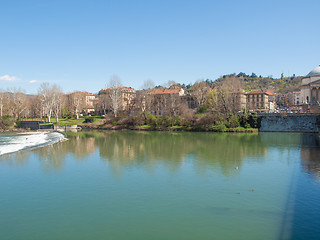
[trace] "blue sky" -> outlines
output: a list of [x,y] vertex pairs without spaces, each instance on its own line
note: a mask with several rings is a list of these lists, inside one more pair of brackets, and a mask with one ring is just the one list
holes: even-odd
[[113,74],[118,75],[124,85],[140,89],[146,79],[151,79],[157,84],[163,84],[171,80],[182,83],[192,83],[199,79],[216,79],[225,74],[244,72],[248,74],[254,72],[259,75],[279,77],[282,72],[286,75],[304,75],[320,64],[319,0],[291,1],[272,0],[266,1],[223,1],[187,0],[181,1],[169,0],[118,0],[106,1],[57,0],[53,1],[45,0],[0,0],[0,89],[15,88],[21,87],[28,93],[36,93],[42,81],[60,85],[65,93],[77,90],[89,91],[95,93],[105,86]]

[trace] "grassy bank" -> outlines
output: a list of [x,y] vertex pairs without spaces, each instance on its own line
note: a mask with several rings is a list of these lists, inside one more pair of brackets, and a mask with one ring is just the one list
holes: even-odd
[[240,114],[234,115],[224,116],[217,114],[197,114],[188,118],[180,116],[158,116],[147,113],[141,113],[134,116],[113,117],[112,115],[106,116],[104,123],[94,127],[100,129],[119,130],[123,129],[153,131],[201,131],[224,132],[257,132],[260,124],[260,119],[255,115]]
[[[123,129],[133,130],[156,131],[200,131],[223,132],[257,132],[260,125],[260,118],[256,115],[251,115],[243,113],[239,114],[235,114],[223,115],[215,113],[206,113],[196,114],[188,116],[174,115],[163,116],[155,115],[143,112],[132,115],[126,115],[115,117],[112,115],[108,115],[104,118],[96,117],[78,118],[80,119],[70,118],[59,118],[57,123],[56,118],[51,118],[51,122],[55,125],[63,126],[68,125],[76,125],[88,129],[124,130]],[[39,119],[26,119],[35,121]]]

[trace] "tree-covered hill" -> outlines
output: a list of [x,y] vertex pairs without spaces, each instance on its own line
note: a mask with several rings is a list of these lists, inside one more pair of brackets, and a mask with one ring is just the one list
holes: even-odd
[[301,83],[303,77],[294,75],[290,77],[283,77],[278,79],[270,77],[257,76],[254,72],[250,75],[246,75],[245,73],[240,72],[239,74],[234,74],[224,75],[216,80],[215,81],[207,80],[208,83],[213,87],[219,86],[223,84],[227,80],[239,80],[244,90],[248,91],[257,89],[261,89],[267,91],[277,92],[282,93],[286,93],[300,89]]

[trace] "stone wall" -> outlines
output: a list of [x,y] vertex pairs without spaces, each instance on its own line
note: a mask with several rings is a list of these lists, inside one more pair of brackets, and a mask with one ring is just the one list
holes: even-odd
[[40,124],[44,124],[44,122],[42,121],[21,121],[21,128],[33,130],[37,130],[41,127],[39,127]]
[[80,129],[82,128],[77,125],[65,125],[61,126],[59,125],[55,125],[54,128],[54,130],[61,132],[77,132],[78,129]]
[[258,131],[265,132],[314,132],[319,133],[320,127],[320,114],[285,114],[287,115],[279,114],[263,114],[261,120],[261,125]]

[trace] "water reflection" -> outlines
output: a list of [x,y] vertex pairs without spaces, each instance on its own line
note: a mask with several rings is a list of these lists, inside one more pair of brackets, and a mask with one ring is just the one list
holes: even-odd
[[22,151],[21,151],[14,154],[8,154],[1,156],[0,157],[0,166],[2,165],[6,165],[14,167],[22,167],[28,164],[29,161],[28,154],[29,156],[28,152]]
[[268,151],[267,145],[263,143],[260,135],[256,134],[232,134],[210,133],[179,133],[157,132],[117,132],[106,131],[102,132],[89,132],[71,133],[68,135],[69,141],[35,151],[39,155],[46,170],[54,169],[56,170],[63,167],[67,154],[74,154],[76,161],[88,159],[89,155],[93,153],[98,149],[101,160],[106,162],[115,175],[119,175],[127,167],[138,165],[148,171],[151,171],[160,165],[173,172],[177,171],[186,161],[193,161],[198,172],[202,174],[209,170],[221,172],[227,176],[238,174],[239,170],[243,164],[244,158],[248,157],[251,161],[260,160],[262,156],[266,155]]
[[304,171],[319,181],[320,181],[320,156],[319,158],[320,152],[320,139],[318,134],[303,134],[301,137],[301,164]]
[[68,141],[30,151],[20,152],[2,157],[0,163],[6,162],[9,166],[23,166],[27,164],[29,160],[28,154],[35,154],[40,160],[40,162],[45,171],[57,171],[63,169],[69,156],[76,161],[84,161],[88,160],[90,155],[97,154],[102,161],[106,162],[115,175],[121,175],[122,171],[127,167],[138,165],[140,167],[152,172],[156,167],[160,165],[173,172],[178,171],[186,161],[192,161],[199,174],[204,174],[208,171],[222,172],[226,176],[231,176],[237,174],[245,161],[263,161],[267,155],[269,147],[275,147],[280,151],[289,151],[290,147],[301,148],[301,153],[302,165],[306,172],[320,179],[319,140],[319,136],[311,134],[262,133],[258,134],[189,133],[151,132],[138,132],[128,131],[122,132],[102,131],[91,131],[89,132],[68,133]]
[[55,144],[50,146],[38,149],[34,152],[41,158],[41,163],[46,171],[59,170],[63,168],[68,154],[73,155],[76,161],[85,161],[90,154],[96,151],[95,138],[87,134],[71,135],[68,140],[64,142]]

